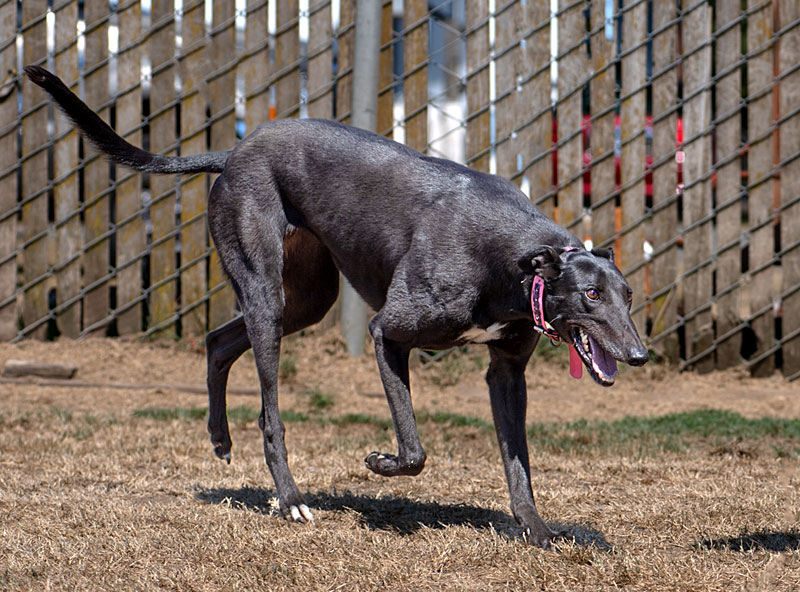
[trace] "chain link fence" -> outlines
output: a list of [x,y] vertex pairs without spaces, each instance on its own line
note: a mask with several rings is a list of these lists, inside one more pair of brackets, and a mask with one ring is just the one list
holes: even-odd
[[[791,380],[800,376],[800,65],[800,6],[793,0],[754,1],[554,0],[549,4],[527,0],[384,0],[378,110],[378,131],[416,149],[511,179],[546,213],[592,246],[615,246],[618,263],[635,290],[634,320],[654,351],[681,366],[707,370],[745,364],[756,376],[780,371]],[[164,154],[184,154],[227,149],[262,121],[284,117],[350,118],[355,0],[159,1],[14,0],[0,5],[0,239],[0,339],[142,333],[201,334],[236,315],[235,300],[223,277],[204,222],[209,176],[149,177],[117,168],[93,153],[37,89],[20,77],[22,64],[42,64],[56,73],[131,142]]]

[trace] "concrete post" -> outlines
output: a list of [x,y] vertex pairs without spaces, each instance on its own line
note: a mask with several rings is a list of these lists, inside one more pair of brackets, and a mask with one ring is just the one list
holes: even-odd
[[[382,7],[382,2],[378,0],[358,0],[356,7],[355,38],[353,69],[351,125],[370,131],[376,131],[377,117],[377,105]],[[352,356],[359,356],[363,354],[367,327],[367,306],[346,279],[342,277],[341,305],[342,332],[347,344],[348,353]]]

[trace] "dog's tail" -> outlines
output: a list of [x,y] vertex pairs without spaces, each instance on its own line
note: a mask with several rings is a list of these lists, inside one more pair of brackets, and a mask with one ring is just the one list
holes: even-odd
[[187,156],[164,156],[151,153],[132,145],[121,137],[79,98],[57,77],[43,68],[36,66],[26,66],[24,70],[30,80],[45,90],[93,146],[116,163],[138,171],[161,174],[173,174],[207,172],[218,173],[222,171],[231,152],[213,152],[204,154]]

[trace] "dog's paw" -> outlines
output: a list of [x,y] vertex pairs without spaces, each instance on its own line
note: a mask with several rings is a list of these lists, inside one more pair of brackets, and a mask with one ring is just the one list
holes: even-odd
[[313,516],[302,495],[296,490],[279,496],[272,501],[273,508],[277,509],[282,517],[288,521],[298,523],[309,523],[313,524],[315,521]]
[[555,531],[548,528],[541,529],[524,528],[522,536],[527,543],[545,550],[553,550],[553,542],[564,537],[569,534],[566,530]]
[[216,456],[220,459],[225,460],[229,465],[231,461],[231,449],[232,447],[230,441],[226,442],[216,441],[212,438],[212,443],[214,452]]
[[398,457],[394,455],[371,452],[365,459],[366,466],[372,471],[383,476],[401,476],[399,475],[411,476],[419,474],[424,467],[424,458],[419,462],[408,461],[403,463]]
[[219,458],[226,461],[228,465],[231,463],[232,455],[231,457],[230,447],[226,450],[223,446],[219,445],[214,445],[214,451],[215,455]]
[[215,428],[209,427],[210,439],[216,456],[230,464],[231,460],[231,456],[232,442],[226,430],[219,430]]

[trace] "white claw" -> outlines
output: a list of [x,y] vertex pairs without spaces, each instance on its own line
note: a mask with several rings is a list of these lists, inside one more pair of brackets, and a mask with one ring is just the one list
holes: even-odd
[[314,523],[314,519],[313,515],[309,509],[307,505],[303,504],[298,507],[294,505],[290,507],[290,511],[291,519],[296,522],[305,523]]
[[315,521],[313,515],[307,506],[308,505],[302,504],[299,509],[301,514],[305,521],[313,524]]
[[291,516],[294,521],[299,522],[303,519],[301,519],[300,511],[297,506],[291,506],[290,510]]

